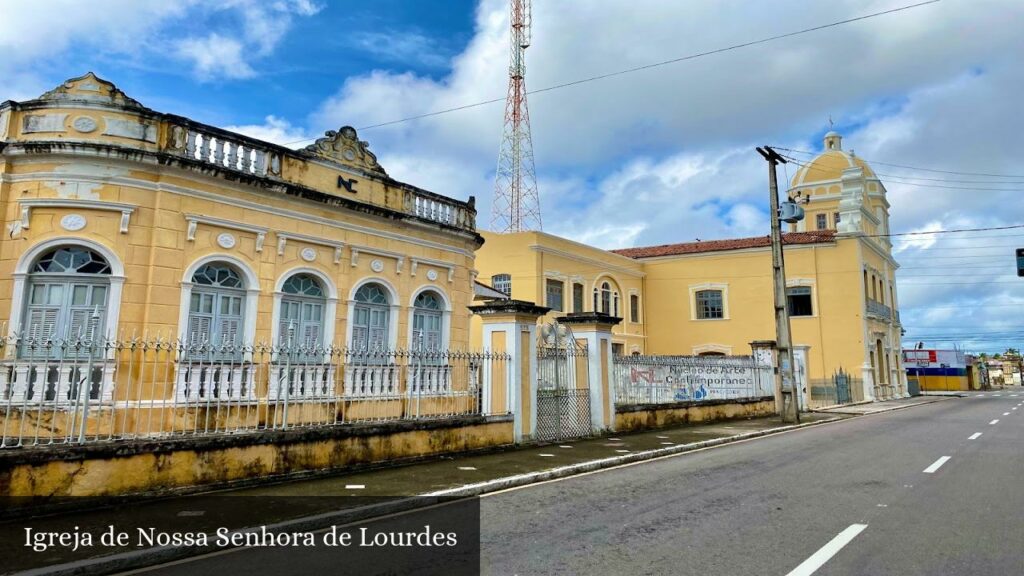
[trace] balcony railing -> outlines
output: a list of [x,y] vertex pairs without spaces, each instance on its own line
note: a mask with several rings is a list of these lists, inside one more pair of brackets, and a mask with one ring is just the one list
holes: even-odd
[[475,213],[469,204],[436,195],[427,195],[406,189],[404,197],[404,212],[425,219],[459,228],[470,230],[475,230]]
[[[274,145],[217,128],[179,118],[179,122],[171,124],[166,151],[171,154],[220,168],[230,169],[254,176],[281,179],[284,158],[291,155],[291,151]],[[472,201],[468,203],[406,186],[403,193],[402,211],[406,214],[442,224],[471,231],[475,230],[475,211]],[[306,161],[303,157],[296,155],[295,160]]]
[[868,315],[873,316],[888,321],[892,319],[892,310],[887,306],[874,300],[867,300],[867,309]]

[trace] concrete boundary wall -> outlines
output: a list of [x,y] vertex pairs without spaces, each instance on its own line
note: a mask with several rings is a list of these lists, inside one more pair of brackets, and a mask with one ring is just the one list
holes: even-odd
[[744,399],[714,400],[616,406],[615,427],[616,432],[633,432],[691,423],[707,422],[734,419],[769,416],[776,413],[775,400],[771,395],[759,398]]
[[476,416],[440,421],[408,421],[353,426],[298,429],[231,436],[178,438],[164,441],[120,442],[15,450],[0,452],[0,495],[15,497],[110,496],[144,493],[169,493],[199,487],[206,489],[260,480],[280,479],[312,473],[352,468],[375,463],[396,464],[436,455],[465,452],[513,444],[512,415],[504,416]]

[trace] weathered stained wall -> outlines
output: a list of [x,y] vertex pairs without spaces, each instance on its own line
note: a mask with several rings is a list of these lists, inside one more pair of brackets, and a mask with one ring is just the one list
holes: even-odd
[[445,422],[406,422],[351,427],[279,431],[229,437],[193,437],[157,442],[114,443],[0,452],[0,494],[11,497],[102,496],[162,492],[196,486],[213,487],[246,480],[278,478],[314,471],[337,470],[352,466],[386,462],[390,463],[439,454],[461,452],[512,444],[512,416],[495,417],[471,417]]
[[775,411],[775,402],[773,396],[759,399],[710,401],[628,406],[616,406],[615,427],[616,432],[634,432],[684,424],[766,416],[774,415]]

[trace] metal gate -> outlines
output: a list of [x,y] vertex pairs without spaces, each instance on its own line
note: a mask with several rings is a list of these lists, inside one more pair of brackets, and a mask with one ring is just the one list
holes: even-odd
[[836,404],[847,404],[852,402],[850,386],[850,377],[844,370],[840,369],[834,376],[834,380],[836,389]]
[[588,436],[592,434],[588,369],[588,347],[577,342],[568,326],[553,322],[541,326],[537,352],[538,366],[538,382],[536,403],[537,419],[536,439],[542,441],[553,441]]

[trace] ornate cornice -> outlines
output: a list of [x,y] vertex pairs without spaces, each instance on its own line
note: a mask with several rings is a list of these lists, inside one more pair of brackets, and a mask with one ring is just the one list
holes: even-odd
[[326,131],[324,137],[317,139],[314,144],[308,146],[302,151],[308,154],[338,164],[385,176],[388,175],[377,161],[376,155],[369,151],[367,142],[359,140],[355,129],[350,126],[345,126],[336,131]]

